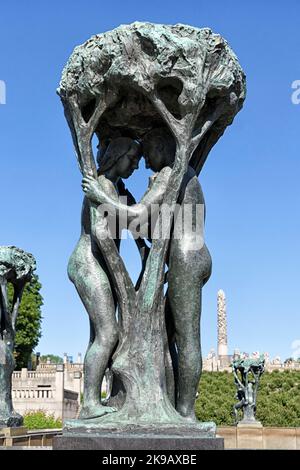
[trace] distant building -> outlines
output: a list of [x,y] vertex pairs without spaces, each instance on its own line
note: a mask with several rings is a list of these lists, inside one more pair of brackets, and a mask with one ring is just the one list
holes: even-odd
[[[211,349],[207,357],[203,359],[203,371],[232,371],[230,364],[234,358],[240,357],[241,354],[239,349],[235,349],[233,355],[228,354],[227,318],[226,301],[226,297],[223,290],[219,290],[217,296],[217,354],[214,349]],[[287,370],[300,370],[300,362],[293,360],[285,361],[285,363],[282,362],[279,356],[277,356],[271,361],[268,353],[265,353],[266,362],[265,363],[265,370],[269,372],[276,370],[282,371]],[[252,354],[258,354],[257,352]]]
[[15,410],[23,415],[25,412],[32,411],[43,410],[48,414],[54,414],[55,418],[66,419],[76,418],[80,407],[80,400],[83,389],[83,365],[81,361],[81,354],[78,354],[80,362],[74,364],[69,362],[67,354],[64,357],[64,364],[51,364],[49,358],[46,363],[40,363],[34,372],[25,368],[20,371],[14,371],[12,379],[12,397]]

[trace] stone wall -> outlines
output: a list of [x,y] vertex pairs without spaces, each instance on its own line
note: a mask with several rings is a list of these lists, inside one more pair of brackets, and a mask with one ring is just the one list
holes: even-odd
[[225,439],[225,449],[279,449],[300,450],[300,428],[265,427],[249,427],[243,426],[241,427],[237,426],[235,427],[217,427],[217,434]]
[[[300,450],[300,428],[282,428],[268,427],[259,429],[245,428],[242,430],[236,427],[217,427],[217,434],[225,439],[225,449],[273,449]],[[0,445],[15,446],[52,446],[52,440],[54,436],[61,434],[62,430],[42,430],[28,431],[24,434],[16,428],[12,429],[14,435],[6,437],[0,433]]]
[[[232,368],[230,366],[233,356],[227,355],[229,356],[222,356],[218,357],[209,355],[208,357],[203,359],[203,370],[208,372],[212,372],[223,371],[232,372]],[[300,371],[300,362],[294,361],[290,363],[270,362],[266,362],[265,367],[265,372],[272,372],[276,370],[282,372],[288,370],[293,370]]]
[[74,418],[77,416],[80,404],[80,395],[82,387],[82,375],[76,371],[74,372],[66,370],[62,364],[56,367],[40,369],[36,371],[29,371],[25,369],[13,373],[12,390],[12,394],[13,404],[16,411],[23,415],[29,411],[43,410],[48,414],[54,414],[55,418],[66,419]]

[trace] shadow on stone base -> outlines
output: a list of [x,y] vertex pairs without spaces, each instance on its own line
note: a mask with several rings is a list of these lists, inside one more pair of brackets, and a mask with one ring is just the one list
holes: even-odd
[[220,450],[224,449],[224,439],[220,437],[212,438],[189,436],[178,436],[153,434],[153,435],[120,434],[91,434],[87,433],[81,434],[70,433],[65,433],[61,436],[58,436],[53,439],[53,449],[56,450],[142,450]]

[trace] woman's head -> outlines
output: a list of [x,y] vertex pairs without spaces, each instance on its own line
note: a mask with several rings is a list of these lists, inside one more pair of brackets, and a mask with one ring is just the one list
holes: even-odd
[[129,178],[135,169],[138,169],[138,164],[141,157],[141,146],[139,142],[127,137],[117,137],[110,142],[104,153],[98,152],[97,161],[99,165],[99,174],[103,174],[109,172],[113,172],[115,176],[123,178]]

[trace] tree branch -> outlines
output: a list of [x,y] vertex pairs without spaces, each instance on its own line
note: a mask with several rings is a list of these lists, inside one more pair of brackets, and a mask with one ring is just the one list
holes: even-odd
[[11,331],[12,331],[12,324],[10,315],[9,310],[8,300],[7,289],[7,280],[5,279],[1,279],[0,281],[1,311],[1,312],[3,316],[3,320],[0,318],[1,323],[4,324],[4,330]]
[[177,134],[183,127],[182,123],[175,118],[174,117],[168,110],[162,100],[160,100],[155,92],[149,96],[153,104],[160,114],[165,120],[166,122],[169,126],[171,131],[177,143],[178,138]]
[[222,105],[220,106],[214,110],[210,118],[206,120],[206,121],[203,125],[200,131],[196,136],[192,138],[191,145],[191,156],[207,132],[212,126],[219,118],[222,114],[223,110],[223,106]]
[[94,131],[101,116],[105,110],[105,101],[100,98],[98,100],[93,114],[89,121],[86,123],[83,118],[75,95],[69,97],[66,102],[67,118],[74,142],[80,169],[83,175],[92,173],[96,178],[97,172],[91,142]]
[[18,285],[14,286],[14,294],[12,312],[12,316],[11,314],[12,322],[12,327],[15,332],[15,326],[18,313],[22,297],[24,289],[26,283],[25,281],[22,285]]
[[103,113],[104,113],[107,107],[105,97],[104,99],[103,95],[99,95],[98,100],[96,100],[95,110],[88,122],[88,124],[90,128],[91,134],[93,134]]
[[[119,253],[114,240],[111,236],[109,229],[98,226],[95,231],[94,235],[97,243],[104,258],[115,288],[117,293],[119,307],[121,311],[122,321],[122,329],[124,334],[128,330],[129,324],[129,313],[134,311],[136,302],[136,293],[135,288],[123,261]],[[96,218],[95,213],[98,209],[91,203],[90,213],[93,214],[94,223]]]

